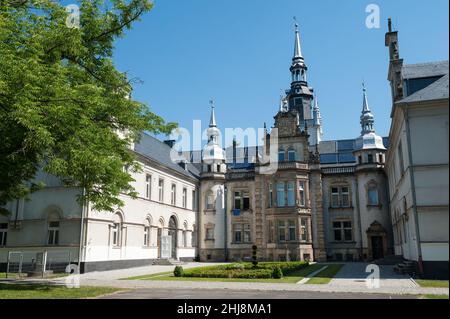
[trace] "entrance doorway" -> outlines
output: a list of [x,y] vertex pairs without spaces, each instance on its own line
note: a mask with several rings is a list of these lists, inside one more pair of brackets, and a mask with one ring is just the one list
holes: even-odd
[[175,259],[177,258],[176,254],[177,248],[177,234],[178,232],[177,227],[178,229],[176,220],[174,216],[172,216],[169,221],[168,235],[171,236],[171,258]]
[[384,257],[383,248],[383,240],[381,236],[372,236],[371,239],[372,249],[372,253],[373,259],[379,259]]

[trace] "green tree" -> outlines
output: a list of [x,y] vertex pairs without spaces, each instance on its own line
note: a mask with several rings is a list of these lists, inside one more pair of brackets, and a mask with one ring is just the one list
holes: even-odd
[[38,170],[55,175],[67,186],[83,188],[86,192],[78,197],[80,203],[90,201],[95,209],[110,211],[124,204],[117,198],[121,192],[134,197],[136,193],[130,184],[132,177],[123,167],[129,167],[129,172],[138,171],[140,167],[128,145],[139,140],[141,132],[169,133],[176,125],[165,121],[149,110],[148,106],[129,97],[134,80],[117,70],[112,61],[113,46],[116,39],[124,36],[126,30],[145,13],[152,9],[152,4],[147,0],[79,0],[80,18],[78,27],[68,24],[68,13],[64,6],[53,0],[0,0],[0,206],[15,198],[22,197],[44,185],[35,177]]

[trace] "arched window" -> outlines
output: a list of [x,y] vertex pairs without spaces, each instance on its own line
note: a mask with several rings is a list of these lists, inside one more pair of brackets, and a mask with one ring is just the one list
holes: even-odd
[[148,247],[149,246],[150,246],[151,235],[150,220],[147,218],[144,223],[144,240],[143,245]]
[[379,205],[378,190],[376,184],[370,184],[368,188],[367,195],[368,193],[368,205],[372,205],[373,206]]
[[122,234],[122,222],[123,222],[121,214],[118,211],[114,216],[113,221],[113,225],[111,228],[111,242],[113,246],[117,247],[121,246]]
[[288,161],[290,161],[291,162],[296,160],[296,155],[295,150],[291,148],[291,149],[288,150]]

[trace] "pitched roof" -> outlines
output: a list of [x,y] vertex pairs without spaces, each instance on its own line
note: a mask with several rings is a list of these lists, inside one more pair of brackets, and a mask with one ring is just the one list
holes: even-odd
[[399,104],[416,102],[436,100],[445,99],[449,98],[449,73],[437,80],[426,87],[395,103],[395,104]]
[[403,79],[422,78],[438,76],[442,76],[449,73],[449,60],[445,61],[441,61],[424,63],[414,64],[407,64],[403,65],[402,70],[402,75]]
[[197,179],[199,175],[199,170],[190,163],[185,164],[188,166],[184,169],[178,164],[172,161],[170,154],[171,147],[158,139],[149,135],[145,133],[141,133],[141,138],[139,142],[135,144],[134,148],[135,152],[144,156],[170,169],[189,177]]

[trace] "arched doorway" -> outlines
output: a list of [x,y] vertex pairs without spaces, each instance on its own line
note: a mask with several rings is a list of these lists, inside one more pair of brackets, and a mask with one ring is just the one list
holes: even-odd
[[368,239],[368,247],[370,256],[372,260],[380,259],[386,256],[388,252],[387,241],[387,235],[386,231],[383,227],[378,221],[374,221],[366,231]]
[[169,221],[168,231],[168,235],[171,236],[171,258],[175,259],[177,258],[176,254],[177,246],[177,233],[178,231],[177,222],[174,216],[171,216],[170,220]]

